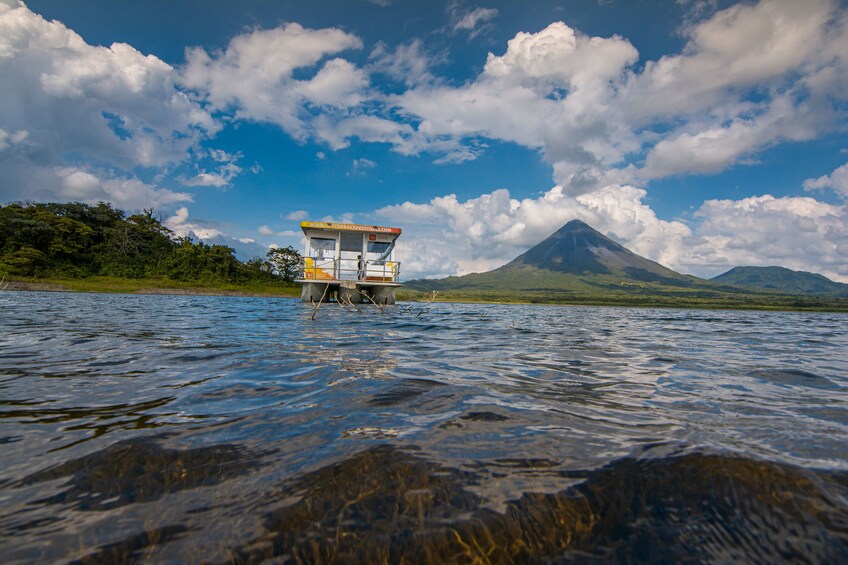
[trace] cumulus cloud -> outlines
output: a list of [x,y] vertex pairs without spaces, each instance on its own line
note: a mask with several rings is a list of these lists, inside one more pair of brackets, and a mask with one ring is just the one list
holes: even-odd
[[804,181],[804,188],[808,190],[812,190],[831,189],[843,198],[848,198],[848,163],[834,170],[831,174],[822,176],[814,179],[808,179]]
[[508,41],[506,54],[499,56],[489,53],[484,70],[484,75],[507,83],[525,85],[548,95],[559,88],[574,90],[591,82],[611,80],[619,76],[623,68],[635,62],[638,56],[636,49],[627,41],[617,36],[609,38],[590,37],[576,31],[562,22],[556,22],[537,33],[519,33],[512,39]]
[[755,154],[766,147],[785,141],[802,141],[814,138],[817,133],[827,128],[830,116],[828,112],[817,113],[806,103],[797,103],[788,96],[778,96],[768,104],[758,105],[749,112],[741,113],[726,123],[709,126],[695,125],[682,128],[676,133],[657,143],[648,153],[644,167],[639,176],[644,179],[663,177],[684,173],[713,173],[721,171],[734,164],[744,157]]
[[455,86],[425,84],[389,99],[417,128],[403,141],[416,138],[415,148],[435,150],[428,142],[449,140],[467,146],[484,137],[503,140],[541,151],[554,170],[554,179],[567,191],[576,194],[597,190],[612,183],[641,183],[668,175],[716,172],[751,158],[776,143],[811,139],[844,123],[841,107],[848,93],[848,15],[832,0],[813,0],[801,3],[790,0],[764,0],[755,4],[739,4],[685,27],[683,51],[638,66],[638,51],[624,37],[590,37],[559,21],[536,33],[521,32],[509,41],[503,55],[489,54],[482,72],[466,84]]
[[405,277],[442,276],[490,270],[508,262],[547,237],[571,219],[580,219],[639,254],[681,272],[709,278],[738,265],[780,265],[793,269],[820,272],[836,280],[848,281],[848,266],[844,261],[848,247],[848,213],[844,206],[833,206],[811,198],[762,196],[737,200],[709,200],[697,211],[698,222],[694,229],[681,222],[661,220],[644,201],[647,191],[628,185],[612,185],[588,194],[570,195],[557,185],[537,198],[515,199],[504,188],[462,202],[454,195],[438,197],[426,203],[405,203],[380,209],[376,213],[388,222],[404,225],[404,235],[398,244]]
[[438,197],[425,204],[407,202],[377,210],[387,221],[405,225],[401,254],[408,263],[404,267],[405,276],[437,276],[475,272],[492,269],[514,258],[545,238],[571,219],[579,219],[627,244],[635,251],[670,265],[675,259],[684,239],[692,233],[683,223],[660,220],[643,201],[645,190],[629,186],[610,186],[594,193],[575,196],[567,194],[561,186],[556,186],[537,198],[514,199],[505,188],[461,202],[453,195]]
[[327,56],[351,49],[361,49],[362,43],[358,37],[338,29],[307,29],[296,23],[291,23],[272,29],[259,29],[234,37],[224,51],[209,53],[199,46],[186,51],[186,64],[182,70],[182,84],[201,95],[214,110],[233,113],[237,119],[275,123],[296,139],[305,140],[310,136],[308,104],[343,109],[362,102],[364,89],[368,83],[367,74],[347,61],[338,57],[327,61],[308,78],[294,78],[295,71],[310,71]]
[[776,198],[769,195],[734,200],[709,200],[698,210],[697,215],[702,220],[697,231],[697,239],[680,261],[711,275],[719,274],[736,265],[770,266],[775,265],[823,274],[837,281],[848,282],[848,264],[844,261],[848,253],[848,210],[843,206],[835,206],[807,197],[790,197]]
[[123,209],[134,210],[151,207],[167,207],[176,203],[193,201],[193,197],[190,193],[179,192],[149,184],[131,176],[117,176],[108,171],[98,170],[87,170],[74,167],[63,167],[52,169],[42,169],[33,172],[26,178],[16,178],[13,182],[18,186],[23,188],[22,192],[8,191],[10,199],[22,199],[38,201],[56,200],[61,201],[77,201],[91,204],[102,201],[110,202]]
[[315,118],[313,123],[314,133],[317,139],[328,144],[332,149],[337,150],[349,147],[352,139],[356,138],[364,142],[385,143],[392,145],[397,152],[406,155],[419,154],[429,143],[408,124],[376,116],[360,115],[339,119],[322,115]]
[[189,218],[189,211],[187,207],[182,207],[177,210],[175,214],[162,223],[179,237],[190,237],[194,239],[209,240],[223,235],[222,231],[206,222],[191,221]]
[[[588,37],[559,21],[536,33],[517,33],[502,55],[490,54],[480,75],[462,86],[421,85],[390,100],[418,125],[408,139],[416,139],[420,148],[433,141],[456,142],[452,152],[487,138],[513,142],[542,152],[553,168],[558,185],[537,199],[516,200],[501,190],[462,202],[448,194],[421,205],[409,202],[378,211],[394,221],[411,224],[403,250],[412,257],[404,273],[453,274],[489,269],[506,262],[572,218],[580,218],[647,257],[684,272],[710,277],[738,264],[775,264],[823,273],[845,281],[846,221],[844,209],[809,198],[759,197],[734,201],[707,200],[691,225],[659,219],[645,202],[646,190],[632,186],[669,175],[714,173],[756,157],[757,153],[779,142],[810,140],[844,123],[841,105],[848,95],[848,15],[832,1],[764,0],[755,4],[740,4],[688,25],[683,32],[687,42],[681,53],[646,62],[639,70],[637,50],[623,37]],[[831,188],[843,194],[843,169],[805,183],[807,188]],[[704,15],[715,8],[700,3],[695,11]]]
[[[156,168],[169,166],[187,159],[188,152],[219,127],[208,112],[176,87],[176,70],[155,56],[143,54],[131,46],[120,42],[107,46],[92,46],[58,21],[47,21],[21,3],[0,2],[0,118],[0,157],[6,182],[0,190],[4,198],[55,199],[75,197],[87,201],[103,199],[120,206],[139,207],[191,200],[189,195],[155,187],[132,177],[135,167]],[[75,155],[75,165],[67,161],[67,154]]]
[[72,167],[63,167],[44,171],[36,177],[42,181],[41,185],[27,187],[26,198],[32,200],[44,200],[77,201],[91,204],[102,201],[109,202],[122,209],[135,210],[152,207],[167,207],[176,203],[193,201],[193,197],[190,193],[179,192],[149,184],[130,176],[116,176],[108,171],[88,170]]
[[726,90],[731,88],[742,89],[791,81],[797,77],[786,77],[790,71],[812,72],[817,68],[838,62],[818,57],[835,23],[835,4],[829,0],[811,0],[807,2],[796,2],[792,0],[763,0],[756,4],[739,4],[717,13],[688,30],[688,41],[681,54],[665,56],[656,61],[648,61],[642,73],[633,75],[627,86],[627,99],[635,115],[644,119],[660,116],[686,115],[723,102],[732,94]]
[[[391,99],[402,112],[419,120],[417,132],[428,140],[460,140],[467,145],[482,137],[504,140],[543,151],[548,161],[557,167],[559,180],[586,175],[587,171],[604,170],[621,161],[627,153],[639,149],[640,145],[635,134],[617,119],[612,99],[616,91],[614,81],[637,57],[636,49],[621,37],[602,38],[586,36],[559,21],[537,33],[519,33],[508,44],[506,53],[500,56],[489,55],[482,73],[473,81],[459,87],[430,86],[413,89]],[[580,184],[569,179],[564,185],[569,189]],[[591,188],[601,187],[596,182]]]
[[[451,84],[431,74],[440,57],[427,52],[421,39],[393,47],[377,43],[363,68],[344,58],[344,52],[364,47],[359,37],[339,29],[308,29],[295,23],[238,34],[222,50],[187,49],[185,65],[177,69],[128,45],[92,46],[59,22],[48,22],[19,2],[0,1],[0,161],[4,172],[3,198],[106,200],[128,209],[191,202],[192,195],[141,181],[190,162],[180,173],[185,187],[227,187],[242,171],[240,155],[201,148],[221,127],[216,119],[274,123],[298,141],[316,140],[336,151],[360,142],[388,144],[402,156],[430,152],[437,163],[456,163],[478,157],[490,139],[511,142],[540,152],[551,166],[556,186],[537,198],[517,200],[501,189],[462,202],[450,194],[423,204],[407,202],[378,212],[409,225],[401,244],[410,256],[405,274],[455,274],[501,265],[572,218],[581,218],[636,251],[673,268],[704,275],[737,264],[772,262],[824,273],[845,280],[845,209],[807,198],[758,197],[733,201],[707,200],[691,225],[658,219],[646,202],[648,181],[672,175],[714,173],[750,159],[776,143],[808,140],[844,125],[848,86],[848,10],[833,0],[762,0],[717,11],[713,1],[687,0],[693,18],[683,27],[684,48],[678,53],[641,63],[636,48],[625,37],[591,37],[560,21],[534,32],[518,32],[499,53],[489,53],[478,75],[461,84]],[[450,30],[476,36],[490,25],[498,10],[450,3]],[[167,220],[174,231],[206,238],[224,237],[215,226],[189,219],[187,206]],[[808,190],[829,189],[848,196],[848,165],[804,183]],[[370,73],[383,73],[407,88],[399,94],[377,93],[370,84]],[[357,160],[354,171],[367,170],[372,161]]]
[[154,56],[142,54],[130,45],[119,43],[106,47],[88,45],[80,36],[57,21],[47,21],[23,5],[0,4],[0,73],[3,77],[0,107],[0,123],[7,132],[28,131],[33,150],[30,158],[55,164],[62,152],[71,150],[107,161],[117,160],[123,164],[153,166],[180,161],[204,133],[216,131],[217,126],[210,115],[175,87],[176,74],[173,68]]

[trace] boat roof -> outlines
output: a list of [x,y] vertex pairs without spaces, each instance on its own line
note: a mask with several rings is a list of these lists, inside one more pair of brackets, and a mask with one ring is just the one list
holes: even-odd
[[347,223],[325,222],[314,222],[304,221],[299,225],[305,234],[307,230],[323,230],[338,231],[359,232],[382,233],[398,235],[402,234],[400,228],[392,227],[365,225]]

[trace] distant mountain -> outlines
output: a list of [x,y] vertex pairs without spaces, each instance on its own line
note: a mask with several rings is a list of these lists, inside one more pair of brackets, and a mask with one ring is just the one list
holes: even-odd
[[691,282],[690,278],[636,254],[579,220],[572,220],[546,239],[495,272],[528,266],[558,272],[578,275],[593,274],[620,275],[640,281],[675,282]]
[[800,271],[795,271],[782,267],[773,266],[769,267],[736,267],[710,280],[718,283],[751,289],[799,295],[809,295],[848,296],[848,284],[835,282],[822,275]]
[[406,283],[409,288],[423,290],[579,291],[586,292],[613,288],[619,291],[643,288],[647,285],[679,287],[692,287],[709,283],[695,277],[683,275],[634,253],[579,220],[572,220],[549,237],[509,263],[492,271],[436,280],[419,280]]

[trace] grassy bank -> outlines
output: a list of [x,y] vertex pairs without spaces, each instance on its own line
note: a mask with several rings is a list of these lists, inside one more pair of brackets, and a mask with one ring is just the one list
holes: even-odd
[[20,278],[6,279],[7,290],[30,290],[142,294],[177,294],[292,297],[300,296],[300,289],[297,285],[278,282],[253,281],[245,284],[189,282],[160,278],[131,279],[127,278],[95,276],[81,279],[57,278]]
[[[710,309],[735,309],[796,311],[848,312],[848,299],[777,294],[724,294],[720,296],[676,295],[646,295],[619,293],[584,293],[524,291],[518,292],[492,291],[439,291],[436,302],[451,302],[517,304],[548,304],[635,307],[656,307]],[[244,296],[300,297],[300,286],[295,284],[256,282],[243,284],[190,282],[176,281],[164,278],[131,279],[114,277],[92,277],[80,279],[52,278],[16,278],[4,280],[8,291],[21,290],[150,294],[221,295]],[[398,300],[429,301],[433,293],[401,288],[397,294]]]
[[[848,299],[839,298],[777,294],[764,294],[726,293],[719,295],[699,295],[695,293],[682,295],[667,294],[590,293],[568,292],[520,291],[516,292],[498,291],[439,291],[437,301],[450,302],[526,304],[549,304],[636,307],[655,307],[709,309],[733,309],[790,311],[848,312]],[[412,300],[427,301],[432,293],[405,289],[398,292],[398,300]]]

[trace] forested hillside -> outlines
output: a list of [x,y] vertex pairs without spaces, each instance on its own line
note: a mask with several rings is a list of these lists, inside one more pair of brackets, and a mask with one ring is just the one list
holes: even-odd
[[710,280],[720,283],[754,289],[782,292],[790,294],[819,295],[827,295],[848,297],[848,284],[835,282],[820,274],[791,270],[787,268],[778,266],[762,267],[743,266],[734,268]]
[[233,249],[222,245],[209,245],[176,236],[155,217],[152,210],[130,215],[105,203],[90,205],[78,203],[20,204],[16,203],[0,207],[0,275],[7,277],[54,278],[70,279],[100,276],[134,279],[153,278],[209,284],[222,283],[240,284],[259,281],[280,281],[269,261],[259,257],[244,263],[235,258]]

